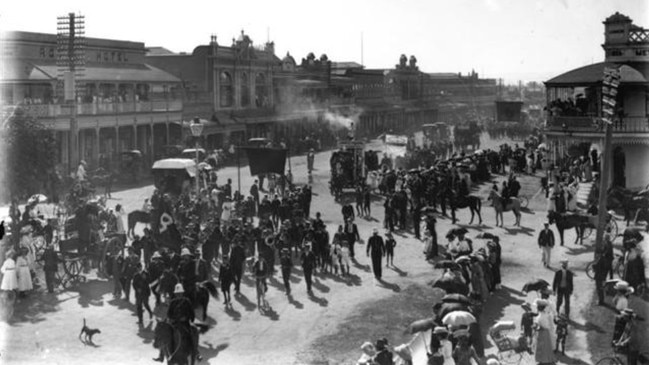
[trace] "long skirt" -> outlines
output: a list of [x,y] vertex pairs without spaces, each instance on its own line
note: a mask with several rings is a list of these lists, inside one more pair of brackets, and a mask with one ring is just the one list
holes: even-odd
[[542,328],[537,331],[535,354],[535,361],[540,364],[547,363],[553,363],[556,361],[554,356],[553,347],[551,336],[549,330]]

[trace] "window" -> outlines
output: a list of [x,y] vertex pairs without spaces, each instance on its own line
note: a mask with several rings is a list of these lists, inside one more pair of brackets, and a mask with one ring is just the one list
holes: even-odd
[[220,82],[219,92],[220,96],[220,107],[231,107],[233,103],[233,91],[232,78],[228,72],[221,72],[219,80]]
[[40,47],[40,56],[41,58],[45,58],[46,54],[45,47]]
[[624,53],[620,50],[612,50],[611,53],[612,56],[622,56],[623,54]]
[[645,55],[649,54],[649,50],[638,49],[637,48],[635,52],[637,56],[647,56]]
[[255,105],[258,107],[266,106],[267,100],[267,91],[266,78],[264,74],[260,73],[255,76]]
[[96,60],[97,62],[101,62],[102,58],[102,56],[101,52],[97,52],[96,56]]
[[250,103],[250,90],[248,76],[245,72],[241,74],[240,84],[241,82],[240,93],[240,102],[242,107],[248,106]]

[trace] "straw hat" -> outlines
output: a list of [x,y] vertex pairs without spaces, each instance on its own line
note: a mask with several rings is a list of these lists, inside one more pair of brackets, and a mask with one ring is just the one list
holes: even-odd
[[535,302],[536,306],[539,307],[546,307],[550,304],[549,303],[547,300],[543,299],[537,299]]
[[191,253],[188,248],[183,248],[181,251],[180,257],[181,256],[191,256]]
[[448,334],[448,330],[444,327],[438,326],[433,329],[433,334],[437,335],[442,334]]

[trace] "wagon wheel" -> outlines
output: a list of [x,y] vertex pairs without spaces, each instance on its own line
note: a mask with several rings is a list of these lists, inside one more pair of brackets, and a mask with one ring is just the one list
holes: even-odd
[[583,228],[583,235],[582,235],[584,239],[589,238],[593,231],[593,227],[589,225],[588,225]]
[[520,364],[523,357],[523,353],[518,353],[512,349],[511,350],[505,351],[499,351],[498,356],[503,364]]
[[73,258],[66,258],[63,264],[64,270],[69,281],[85,281],[85,277],[81,276],[82,269],[81,258],[79,257],[75,257]]

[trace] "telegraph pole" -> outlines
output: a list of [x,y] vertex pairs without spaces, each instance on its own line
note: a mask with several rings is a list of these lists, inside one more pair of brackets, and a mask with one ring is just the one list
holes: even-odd
[[598,223],[596,235],[596,245],[595,256],[603,249],[603,238],[608,219],[607,204],[607,193],[609,182],[609,172],[612,161],[612,119],[615,115],[615,111],[617,91],[619,85],[620,73],[619,68],[606,68],[604,71],[602,94],[602,113],[603,117],[599,126],[605,128],[604,150],[602,155],[600,173],[600,181],[598,203]]

